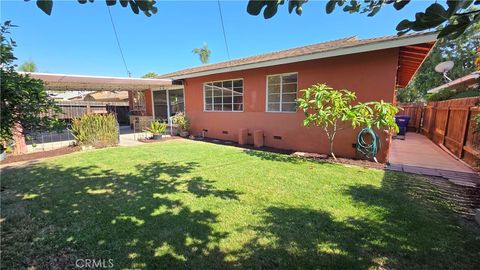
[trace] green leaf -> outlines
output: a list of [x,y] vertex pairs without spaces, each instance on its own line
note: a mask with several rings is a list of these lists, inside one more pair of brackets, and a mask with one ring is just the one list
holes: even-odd
[[406,30],[410,28],[412,24],[412,22],[406,19],[402,20],[397,26],[396,29],[397,31],[401,31]]
[[448,13],[447,12],[442,5],[438,4],[439,3],[434,3],[427,8],[425,12],[425,15],[429,17],[431,21],[435,20],[436,21],[442,21],[442,22],[448,19],[449,17]]
[[[129,3],[132,10],[135,14],[139,14],[139,10],[138,6],[133,0],[129,0]],[[149,15],[147,14],[146,14],[147,16]]]
[[51,13],[53,6],[53,1],[51,0],[37,0],[36,4],[42,11],[48,15],[51,15]]
[[122,7],[127,7],[128,4],[128,0],[121,0],[119,1]]
[[276,14],[278,9],[278,5],[282,4],[285,2],[282,0],[283,1],[278,0],[280,1],[267,1],[266,6],[266,7],[263,14],[265,19],[267,19],[271,18]]
[[396,10],[400,10],[404,8],[410,1],[411,0],[396,0],[393,5]]
[[266,1],[262,0],[249,0],[247,7],[247,12],[251,15],[255,15],[255,16],[259,15],[264,6],[267,4]]
[[326,10],[327,14],[331,14],[334,10],[336,5],[336,1],[334,0],[330,0],[326,5]]
[[455,39],[462,35],[470,25],[471,23],[470,18],[467,16],[459,16],[456,24],[450,24],[448,25],[439,33],[438,38],[441,38],[448,37],[451,39]]
[[370,17],[372,17],[376,15],[380,9],[382,7],[378,6],[375,6],[372,10],[367,16]]

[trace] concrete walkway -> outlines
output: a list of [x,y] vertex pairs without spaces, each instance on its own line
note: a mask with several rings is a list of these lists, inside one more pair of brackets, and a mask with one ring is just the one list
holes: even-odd
[[412,133],[408,132],[406,136],[405,140],[394,139],[392,142],[390,152],[390,164],[399,164],[427,168],[447,170],[461,172],[473,173],[473,170],[461,162],[457,160],[426,137],[418,133]]
[[407,133],[405,140],[393,139],[390,151],[390,165],[386,169],[430,176],[442,177],[449,180],[450,182],[458,185],[474,187],[480,187],[480,176],[468,166],[442,149],[431,141],[426,137],[417,133]]

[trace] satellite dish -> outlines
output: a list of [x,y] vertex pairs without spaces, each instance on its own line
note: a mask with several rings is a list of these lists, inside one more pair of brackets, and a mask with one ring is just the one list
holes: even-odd
[[440,63],[435,66],[435,71],[439,73],[445,73],[451,70],[454,66],[454,62],[452,61],[445,61]]
[[452,61],[447,61],[439,63],[435,67],[435,71],[439,73],[442,73],[445,78],[449,81],[453,81],[447,76],[447,72],[451,70],[454,66],[454,62]]

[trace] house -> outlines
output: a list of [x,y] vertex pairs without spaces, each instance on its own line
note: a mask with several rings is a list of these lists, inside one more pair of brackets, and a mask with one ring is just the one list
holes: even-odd
[[[172,80],[172,84],[168,90],[161,88],[154,88],[131,95],[131,102],[134,107],[143,109],[141,115],[166,120],[176,112],[184,110],[191,120],[191,134],[226,140],[238,141],[240,129],[248,129],[248,143],[253,143],[253,132],[259,130],[263,132],[265,146],[282,149],[321,153],[328,153],[328,142],[321,128],[302,126],[304,114],[296,108],[295,99],[299,96],[300,90],[317,83],[325,83],[337,89],[347,89],[355,92],[360,102],[379,100],[395,103],[395,91],[407,85],[429,53],[436,41],[436,33],[418,33],[409,35],[362,39],[352,37],[326,42],[270,53],[191,68],[163,75],[158,78]],[[338,156],[349,157],[356,157],[355,143],[358,131],[344,130],[337,134],[335,142],[335,151]],[[381,148],[377,158],[382,161],[386,161],[388,155],[389,139],[386,134],[380,132]]]
[[444,84],[430,90],[428,90],[428,93],[432,94],[437,93],[445,89],[448,89],[452,91],[457,92],[467,91],[473,89],[475,89],[480,90],[480,71],[476,71],[472,73]]
[[66,101],[74,99],[81,100],[83,97],[89,93],[91,92],[89,91],[53,91],[47,90],[49,96],[55,100],[60,101]]

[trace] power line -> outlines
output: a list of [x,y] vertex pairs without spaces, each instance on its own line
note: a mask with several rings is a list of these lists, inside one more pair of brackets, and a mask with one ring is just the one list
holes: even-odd
[[111,14],[110,7],[107,6],[107,8],[112,26],[115,36],[116,40],[121,56],[122,60],[126,70],[128,77],[131,77],[131,73],[128,68],[126,62],[120,43],[115,25]]
[[217,0],[218,6],[221,22],[222,29],[223,33],[224,40],[227,53],[228,60],[230,60],[229,48],[228,46],[226,34],[225,30],[223,17],[222,12],[220,1],[221,0]]

